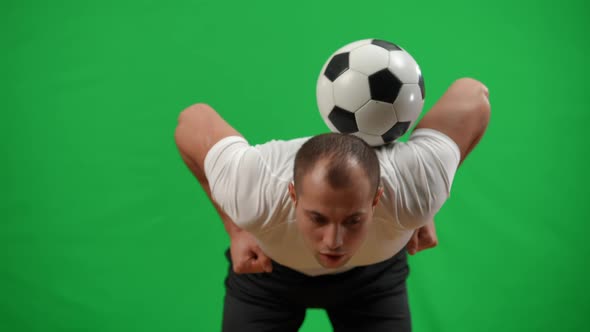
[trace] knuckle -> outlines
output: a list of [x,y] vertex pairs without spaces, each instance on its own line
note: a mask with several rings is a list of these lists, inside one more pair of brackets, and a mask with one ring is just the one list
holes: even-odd
[[237,274],[245,273],[246,271],[245,266],[242,264],[238,264],[233,266],[233,271]]

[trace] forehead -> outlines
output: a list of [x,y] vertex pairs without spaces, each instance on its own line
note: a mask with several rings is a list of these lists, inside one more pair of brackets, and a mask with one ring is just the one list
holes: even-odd
[[357,160],[340,158],[335,159],[331,158],[324,158],[317,161],[311,168],[301,175],[300,181],[302,186],[307,187],[321,186],[328,185],[337,189],[349,187],[354,187],[363,186],[370,183],[369,179],[365,171]]
[[341,210],[352,211],[364,208],[366,204],[371,202],[373,198],[370,191],[370,182],[362,169],[352,169],[349,175],[344,179],[340,179],[341,183],[337,186],[333,186],[329,178],[329,171],[324,167],[315,167],[311,171],[304,175],[301,180],[299,196],[299,202],[304,205],[305,209],[318,211]]

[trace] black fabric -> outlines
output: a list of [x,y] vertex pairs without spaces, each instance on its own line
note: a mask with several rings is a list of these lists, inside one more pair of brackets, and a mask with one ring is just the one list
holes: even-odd
[[340,274],[309,277],[273,261],[273,273],[245,274],[235,274],[233,270],[228,250],[225,255],[230,263],[228,274],[225,281],[226,290],[223,319],[223,332],[240,331],[244,332],[297,331],[303,322],[307,308],[325,308],[335,332],[360,331],[412,331],[406,285],[409,270],[406,251],[402,251],[390,259],[380,263],[363,267],[358,267]]

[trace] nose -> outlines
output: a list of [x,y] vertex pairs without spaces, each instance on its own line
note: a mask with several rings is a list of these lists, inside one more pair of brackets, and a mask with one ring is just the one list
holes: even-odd
[[336,250],[340,248],[343,244],[343,229],[341,225],[337,224],[330,224],[326,229],[324,235],[324,242],[328,250]]

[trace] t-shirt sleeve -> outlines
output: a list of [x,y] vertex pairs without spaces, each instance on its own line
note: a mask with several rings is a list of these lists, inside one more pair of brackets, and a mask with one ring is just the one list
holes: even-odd
[[447,136],[438,131],[422,128],[414,131],[407,142],[395,144],[389,148],[379,150],[380,160],[382,167],[382,181],[386,195],[386,204],[390,207],[400,226],[405,229],[415,229],[432,219],[449,197],[454,176],[460,161],[460,152],[456,143]]
[[223,138],[210,149],[205,158],[205,173],[210,187],[212,198],[233,221],[238,227],[250,231],[254,231],[261,227],[277,204],[276,185],[271,182],[271,172],[266,164],[259,150],[249,144],[244,138],[236,136]]

